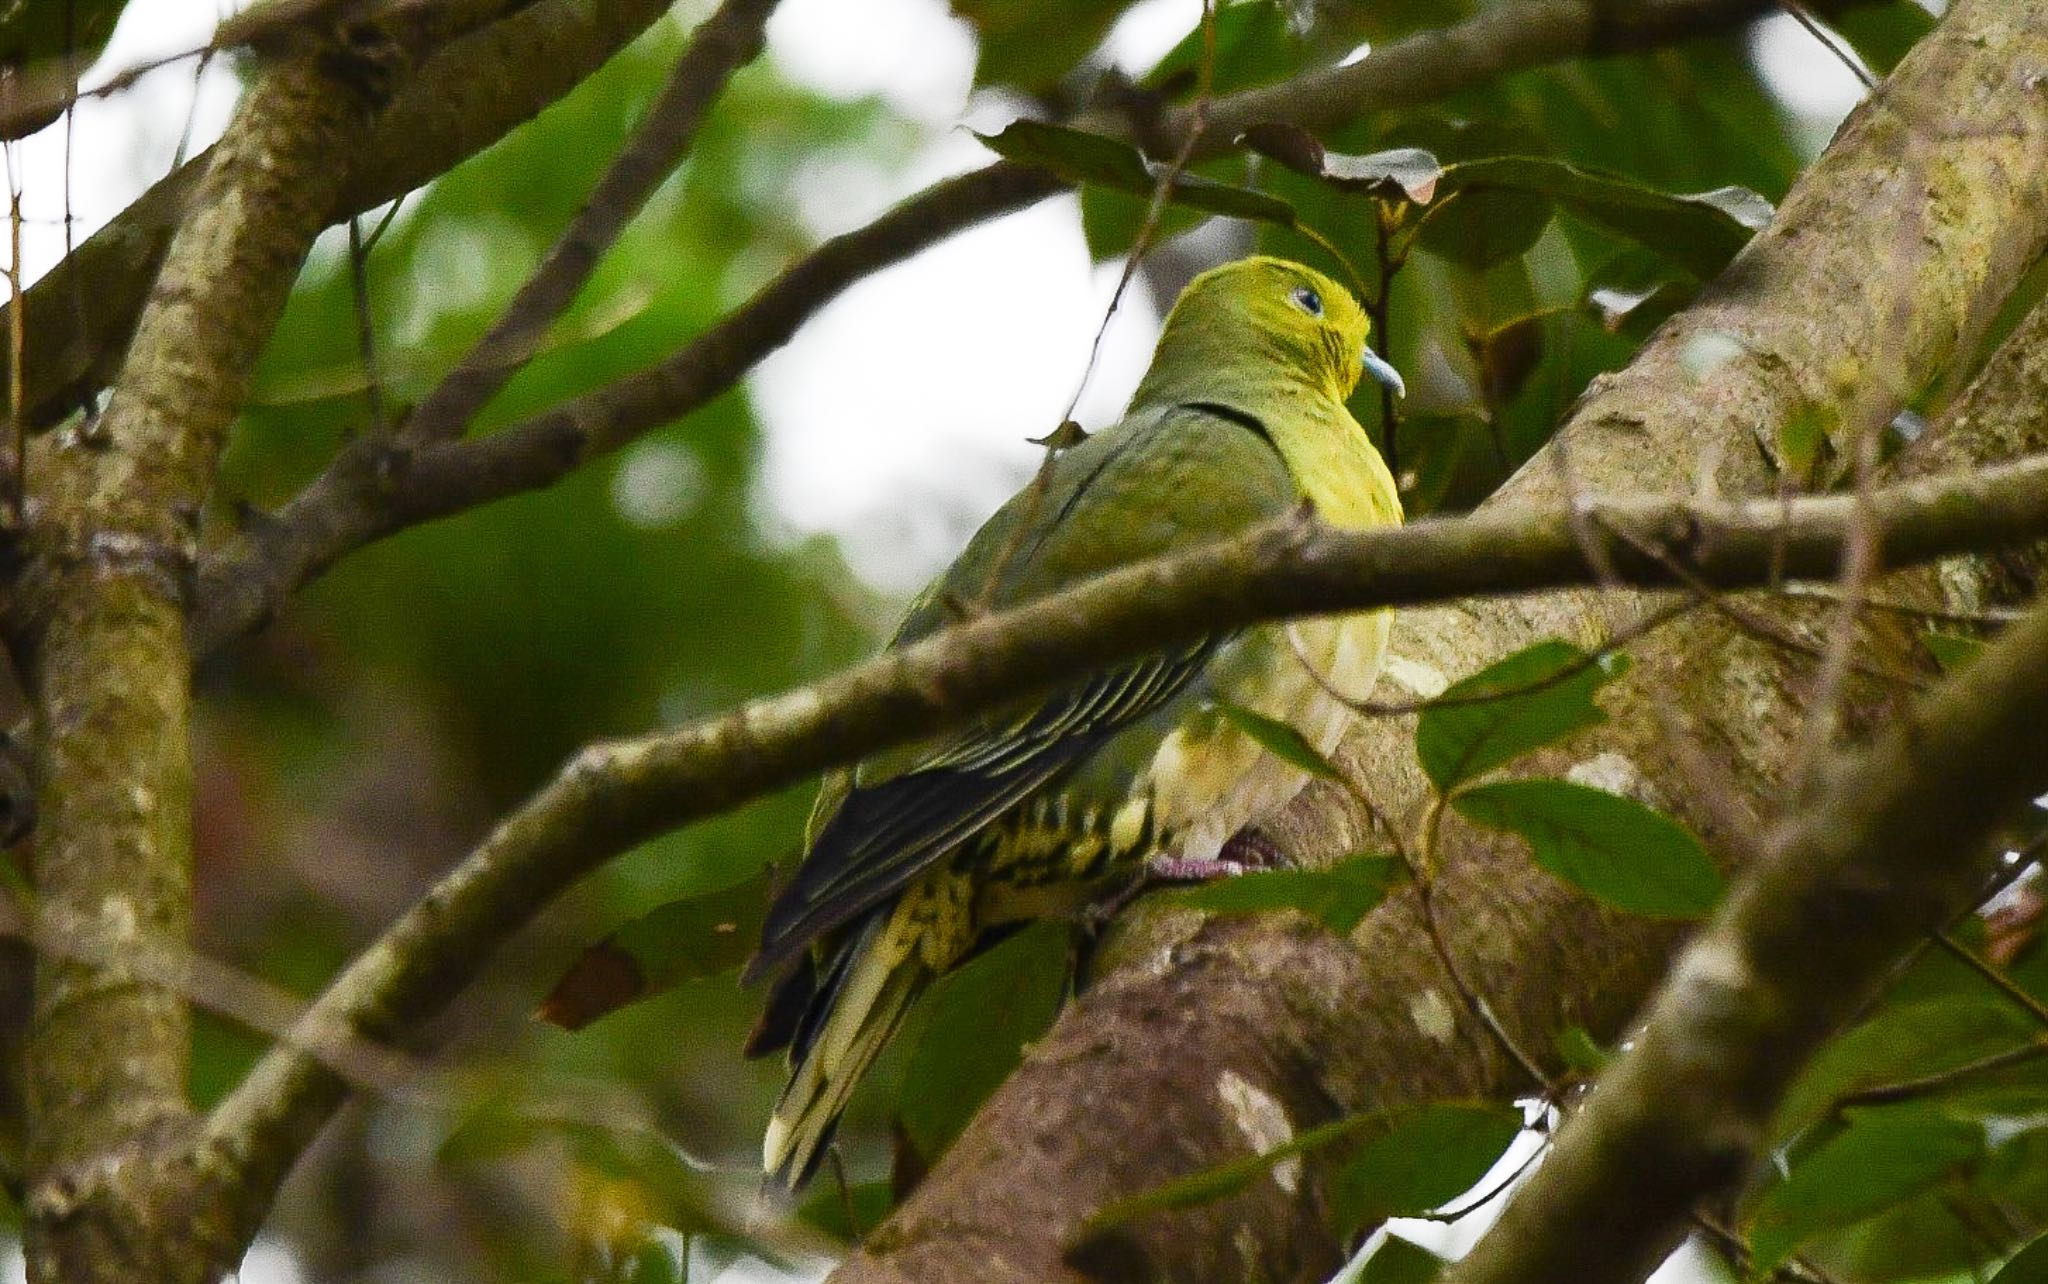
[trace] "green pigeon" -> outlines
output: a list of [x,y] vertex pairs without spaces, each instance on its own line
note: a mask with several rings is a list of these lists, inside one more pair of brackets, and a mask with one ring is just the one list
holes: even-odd
[[[808,827],[806,856],[771,907],[748,978],[779,977],[748,1053],[787,1049],[791,1073],[764,1137],[764,1165],[772,1184],[795,1190],[811,1175],[855,1086],[926,986],[1004,930],[1039,917],[1080,913],[1150,873],[1178,879],[1233,873],[1274,855],[1256,826],[1300,792],[1307,775],[1266,750],[1218,707],[1232,705],[1290,725],[1318,750],[1330,752],[1376,679],[1387,646],[1388,614],[1374,611],[1273,624],[1197,640],[1098,671],[965,728],[870,758],[825,780]],[[1121,420],[1060,453],[1045,476],[1005,504],[911,608],[892,645],[911,643],[944,627],[963,606],[1010,607],[1127,563],[1225,538],[1309,504],[1322,522],[1349,529],[1399,524],[1402,514],[1395,478],[1345,403],[1364,372],[1399,390],[1400,376],[1367,346],[1368,318],[1353,294],[1316,270],[1274,257],[1249,257],[1195,278],[1169,313],[1151,365]]]

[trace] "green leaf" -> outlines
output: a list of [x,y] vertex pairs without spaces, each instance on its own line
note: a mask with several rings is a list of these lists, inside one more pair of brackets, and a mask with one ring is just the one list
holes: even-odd
[[1025,1046],[1042,1035],[1058,1011],[1066,990],[1070,950],[1066,924],[1041,920],[939,980],[925,1000],[931,1014],[905,1073],[899,1111],[909,1137],[923,1158],[935,1158],[951,1142],[987,1097],[1018,1064]]
[[1616,655],[1595,661],[1579,648],[1561,640],[1547,640],[1523,649],[1454,684],[1422,710],[1414,742],[1420,763],[1441,794],[1518,757],[1606,720],[1592,696],[1601,686],[1626,671],[1626,658]]
[[1722,891],[1722,879],[1697,839],[1675,820],[1632,799],[1560,779],[1520,779],[1472,787],[1453,796],[1452,805],[1470,821],[1516,834],[1529,843],[1536,862],[1545,870],[1607,904],[1627,912],[1658,917],[1696,917],[1710,911]]
[[1984,643],[1978,639],[1944,632],[1930,631],[1921,635],[1922,642],[1944,672],[1954,672],[1979,654],[1983,649]]
[[[1304,44],[1291,30],[1279,5],[1260,0],[1221,6],[1214,19],[1215,45],[1211,90],[1213,94],[1226,94],[1284,78],[1299,66]],[[1207,44],[1199,20],[1189,32],[1139,83],[1149,91],[1175,97],[1192,91],[1199,82],[1199,69]]]
[[1934,25],[1935,19],[1921,5],[1910,0],[1885,0],[1881,3],[1869,3],[1846,7],[1830,15],[1826,22],[1848,41],[1865,63],[1879,76],[1888,75],[1898,62]]
[[2005,1121],[1986,1128],[1994,1147],[1990,1156],[1864,1221],[1809,1241],[1801,1251],[1842,1264],[1841,1277],[1871,1284],[1938,1279],[1983,1279],[1989,1259],[2020,1249],[2034,1229],[2048,1224],[2048,1131],[2035,1127],[2012,1136],[2011,1123],[2038,1123],[2044,1118],[2038,1092],[2023,1121]]
[[[1133,195],[1150,198],[1167,167],[1148,159],[1132,145],[1097,134],[1021,119],[1008,125],[997,135],[976,135],[985,145],[1007,159],[1046,169],[1071,182],[1099,185]],[[1176,176],[1168,191],[1172,203],[1196,210],[1288,226],[1295,223],[1295,212],[1289,203],[1265,193],[1183,172]]]
[[1989,1284],[2048,1284],[2048,1235],[2041,1235],[2032,1240],[2002,1266]]
[[1523,1128],[1521,1112],[1513,1107],[1486,1103],[1438,1102],[1394,1115],[1389,1131],[1368,1141],[1338,1172],[1330,1196],[1338,1224],[1350,1231],[1364,1230],[1391,1217],[1419,1214],[1442,1207],[1472,1188],[1491,1170]]
[[1571,1069],[1583,1075],[1592,1075],[1601,1072],[1612,1061],[1612,1054],[1599,1044],[1583,1026],[1574,1025],[1566,1027],[1555,1036],[1554,1045],[1564,1063]]
[[1276,757],[1308,773],[1341,783],[1347,779],[1339,769],[1309,743],[1293,726],[1239,705],[1219,701],[1215,707],[1223,717]]
[[820,1178],[797,1210],[797,1218],[843,1243],[856,1244],[884,1220],[893,1206],[895,1197],[890,1181],[885,1179],[850,1184],[842,1191],[835,1181]]
[[1550,200],[1589,224],[1654,251],[1703,280],[1718,274],[1773,214],[1771,203],[1749,189],[1730,186],[1694,194],[1667,193],[1627,178],[1544,157],[1502,156],[1460,162],[1446,168],[1436,194],[1440,204],[1455,194],[1468,201],[1475,194],[1497,191]]
[[1446,1263],[1443,1259],[1426,1249],[1398,1236],[1388,1235],[1367,1260],[1356,1278],[1358,1284],[1428,1284],[1440,1275]]
[[1280,1163],[1369,1130],[1383,1129],[1386,1125],[1380,1115],[1367,1115],[1341,1120],[1309,1130],[1270,1150],[1208,1168],[1103,1206],[1084,1221],[1080,1237],[1083,1242],[1142,1217],[1161,1212],[1207,1204],[1243,1190]]
[[1773,1134],[1786,1138],[1829,1114],[1841,1097],[1873,1087],[1920,1078],[1966,1065],[2022,1044],[2034,1034],[2029,1016],[1999,995],[1987,993],[1952,993],[1905,1003],[1891,1002],[1870,1018],[1828,1043],[1794,1082],[1777,1111]]
[[1325,869],[1256,871],[1168,894],[1175,904],[1223,915],[1292,909],[1318,919],[1339,935],[1350,932],[1362,918],[1383,900],[1389,889],[1405,876],[1405,868],[1397,858],[1386,856],[1356,856]]
[[720,890],[667,903],[627,923],[584,952],[570,966],[540,1005],[536,1016],[568,1030],[578,1030],[617,1009],[689,981],[717,974],[742,964],[758,943],[768,898],[768,874],[764,870],[756,876]]
[[1400,147],[1363,155],[1350,155],[1329,151],[1318,138],[1300,126],[1270,122],[1252,125],[1240,138],[1251,149],[1292,169],[1345,191],[1425,205],[1431,200],[1445,169],[1432,152],[1419,147]]
[[1554,214],[1554,202],[1541,194],[1509,187],[1468,186],[1460,188],[1440,179],[1437,190],[1443,198],[1429,208],[1420,223],[1419,243],[1431,252],[1468,269],[1484,270],[1523,254],[1536,244]]
[[1767,1271],[1819,1232],[1859,1222],[1941,1182],[1987,1154],[1985,1127],[1930,1107],[1915,1105],[1848,1112],[1850,1123],[1845,1131],[1793,1168],[1791,1175],[1764,1195],[1751,1222],[1750,1235],[1757,1270]]

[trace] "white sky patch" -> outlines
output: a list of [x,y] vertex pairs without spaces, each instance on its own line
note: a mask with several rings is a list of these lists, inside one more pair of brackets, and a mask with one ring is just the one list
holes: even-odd
[[823,94],[846,102],[877,95],[910,119],[948,126],[958,118],[972,86],[976,49],[971,26],[939,0],[864,0],[856,5],[841,0],[783,0],[767,26],[769,55],[785,75]]
[[[1055,429],[1087,365],[1089,347],[1114,286],[1117,268],[1090,263],[1071,198],[1060,198],[972,230],[861,283],[814,318],[791,344],[761,364],[749,385],[752,398],[770,432],[762,495],[778,519],[798,531],[838,534],[857,573],[886,589],[911,591],[952,558],[971,529],[1029,477],[1043,453],[1025,440]],[[1076,417],[1090,429],[1113,421],[1141,375],[1157,333],[1158,317],[1144,291],[1134,286],[1124,297]]]
[[1824,142],[1866,92],[1860,80],[1839,58],[1789,14],[1780,12],[1761,19],[1750,31],[1750,53],[1764,82],[1814,139]]
[[1134,76],[1150,70],[1159,60],[1200,23],[1203,10],[1202,0],[1139,0],[1113,24],[1104,42],[1104,49],[1111,63],[1126,74]]
[[[186,59],[155,71],[117,94],[81,99],[73,115],[69,141],[63,120],[9,147],[12,172],[20,177],[23,195],[23,260],[31,279],[41,276],[60,260],[65,252],[66,160],[68,151],[73,243],[82,241],[167,172],[189,118],[192,124],[191,151],[195,153],[219,137],[240,89],[233,71],[217,58],[195,84],[196,59]],[[99,62],[82,79],[87,90],[138,64],[205,45],[221,17],[224,7],[213,0],[157,0],[128,6]]]

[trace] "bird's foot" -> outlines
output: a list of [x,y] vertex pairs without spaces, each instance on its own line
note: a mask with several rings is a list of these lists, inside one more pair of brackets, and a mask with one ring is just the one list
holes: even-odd
[[1239,861],[1219,858],[1210,859],[1156,856],[1149,859],[1145,866],[1146,882],[1203,882],[1221,878],[1238,876],[1246,872],[1247,866]]
[[1247,868],[1239,862],[1220,859],[1186,858],[1162,854],[1149,857],[1136,868],[1135,872],[1105,894],[1088,903],[1081,912],[1081,921],[1087,930],[1094,932],[1105,926],[1142,894],[1162,884],[1175,883],[1199,883],[1243,874]]
[[1199,883],[1238,876],[1257,870],[1291,867],[1292,862],[1273,840],[1256,828],[1247,827],[1228,839],[1214,858],[1195,858],[1163,854],[1148,857],[1123,885],[1086,906],[1080,917],[1090,931],[1102,927],[1144,892],[1162,883]]
[[1219,854],[1220,860],[1236,863],[1248,869],[1278,869],[1292,867],[1293,862],[1273,839],[1255,827],[1248,827],[1239,831],[1225,842]]

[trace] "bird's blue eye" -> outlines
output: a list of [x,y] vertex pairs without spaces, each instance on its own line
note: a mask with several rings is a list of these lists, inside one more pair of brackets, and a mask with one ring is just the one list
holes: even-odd
[[1304,285],[1295,287],[1290,297],[1293,303],[1311,316],[1320,318],[1323,314],[1323,302],[1318,292],[1309,286]]

